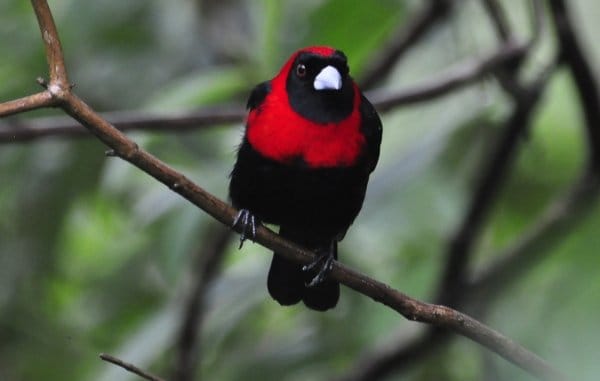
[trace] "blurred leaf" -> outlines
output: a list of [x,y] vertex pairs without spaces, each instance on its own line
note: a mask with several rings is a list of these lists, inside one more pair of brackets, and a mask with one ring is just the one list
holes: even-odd
[[405,6],[400,2],[392,0],[387,0],[372,2],[357,0],[329,0],[324,2],[312,12],[309,21],[309,32],[305,39],[304,45],[329,45],[344,51],[351,60],[352,73],[358,73],[373,57],[372,53],[376,47],[380,46],[393,29],[398,26],[398,21],[405,17]]
[[205,72],[192,74],[173,83],[168,87],[159,91],[155,96],[151,98],[146,107],[155,110],[162,110],[171,111],[181,109],[190,109],[199,105],[223,102],[231,100],[235,96],[248,92],[252,85],[248,83],[243,70],[236,68],[227,68],[223,67]]

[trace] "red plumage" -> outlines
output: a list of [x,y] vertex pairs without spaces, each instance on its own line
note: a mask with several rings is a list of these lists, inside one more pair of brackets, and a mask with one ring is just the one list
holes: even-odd
[[[317,124],[308,119],[303,117],[289,108],[287,94],[284,90],[284,83],[279,76],[271,81],[272,93],[266,97],[262,106],[258,109],[250,111],[247,121],[248,129],[247,134],[250,144],[266,157],[282,162],[291,157],[302,157],[308,166],[316,168],[320,167],[349,166],[355,163],[364,147],[366,139],[360,130],[361,120],[359,111],[360,97],[359,89],[355,90],[353,109],[352,114],[339,123]],[[261,111],[266,108],[268,112]],[[272,94],[283,94],[278,96]]]

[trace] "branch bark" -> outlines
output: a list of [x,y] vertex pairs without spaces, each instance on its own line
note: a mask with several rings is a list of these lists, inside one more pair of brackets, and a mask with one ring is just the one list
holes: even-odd
[[[506,64],[522,57],[528,45],[509,42],[502,46],[496,51],[482,58],[460,64],[435,78],[413,87],[393,92],[371,91],[368,96],[377,109],[383,113],[399,107],[432,100],[475,82]],[[211,127],[215,125],[241,122],[245,116],[242,106],[223,106],[189,112],[184,112],[171,115],[152,115],[140,112],[115,112],[102,114],[103,118],[111,122],[115,127],[124,132],[134,130],[179,132]],[[73,123],[72,118],[56,117],[47,117],[26,121],[14,120],[7,123],[7,127],[0,126],[0,143],[29,142],[48,137],[89,137],[89,133],[77,123]],[[28,110],[14,107],[18,101],[14,101],[6,107],[6,116]],[[50,99],[49,103],[39,104],[34,101],[35,108],[51,106],[57,102],[49,92],[43,92],[44,96]]]
[[232,235],[232,231],[219,224],[210,225],[205,234],[205,245],[198,251],[194,273],[195,281],[190,294],[187,300],[183,323],[179,332],[175,349],[175,362],[172,374],[174,380],[181,381],[199,380],[196,375],[200,357],[200,329],[204,313],[204,304],[207,287],[217,274],[221,265],[225,251]]
[[449,12],[452,6],[453,0],[429,0],[424,9],[418,14],[412,18],[408,26],[404,27],[397,33],[397,37],[389,43],[387,47],[383,49],[379,56],[374,59],[372,65],[365,70],[359,81],[361,88],[368,89],[375,86],[386,77],[393,68],[395,63],[414,45],[422,39],[431,28],[445,17]]
[[423,83],[411,89],[406,89],[395,94],[374,94],[370,96],[374,104],[380,112],[385,112],[403,105],[409,105],[415,103],[433,99],[470,84],[482,78],[486,75],[491,73],[510,62],[520,59],[528,51],[528,44],[519,44],[509,42],[502,46],[496,51],[485,57],[458,65],[439,77]]
[[[446,249],[446,264],[443,271],[442,279],[437,288],[437,302],[451,306],[458,305],[463,295],[463,290],[468,274],[468,267],[474,244],[493,207],[495,199],[512,163],[515,158],[520,140],[530,126],[530,121],[547,83],[547,79],[555,67],[554,61],[532,84],[522,85],[518,79],[518,70],[526,55],[538,40],[541,27],[541,10],[538,0],[532,0],[534,10],[532,35],[528,43],[523,46],[524,53],[511,61],[504,61],[496,72],[498,80],[508,94],[513,98],[514,110],[503,126],[501,135],[488,160],[482,167],[476,185],[465,214]],[[493,1],[487,1],[493,22],[503,43],[510,45],[512,40],[506,29],[508,27],[498,5]]]
[[579,40],[577,39],[574,28],[570,19],[568,8],[563,0],[551,0],[549,2],[553,17],[556,31],[560,46],[560,52],[562,61],[568,66],[577,88],[580,103],[583,107],[582,111],[585,121],[588,137],[590,158],[589,163],[592,167],[593,171],[600,172],[600,94],[594,73],[584,53]]
[[[49,91],[43,91],[38,93],[8,102],[0,103],[0,117],[4,117],[41,108],[50,107],[56,105],[56,100]],[[20,133],[20,131],[16,130],[11,134],[7,134],[6,137],[7,141],[12,142],[16,141],[17,137]]]
[[[194,111],[155,115],[147,112],[113,112],[101,114],[103,118],[112,123],[115,127],[124,132],[138,130],[157,132],[182,132],[212,127],[223,124],[240,123],[246,115],[242,106],[222,106],[203,109]],[[48,137],[73,138],[90,137],[89,132],[78,123],[74,122],[72,118],[62,117],[43,117],[30,120],[23,120],[15,119],[7,121],[5,126],[0,125],[0,144],[5,143],[29,142]],[[5,116],[29,110],[27,109],[18,109],[15,104],[19,101],[14,101],[6,107],[6,115],[2,113],[2,105],[0,105],[0,116]],[[44,96],[49,98],[48,102],[43,104],[35,100],[30,100],[37,108],[51,106],[56,102],[47,92],[41,92]]]
[[146,371],[141,369],[138,367],[130,363],[128,363],[114,356],[107,354],[102,353],[98,356],[103,360],[118,366],[148,381],[166,381],[153,375]]

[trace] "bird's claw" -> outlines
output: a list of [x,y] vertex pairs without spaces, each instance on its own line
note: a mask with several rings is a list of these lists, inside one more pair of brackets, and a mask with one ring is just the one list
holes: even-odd
[[306,287],[313,287],[323,282],[327,277],[333,268],[334,260],[334,255],[329,251],[321,253],[310,263],[302,267],[302,270],[306,272],[318,269],[317,274],[306,285]]
[[255,216],[247,209],[241,209],[236,216],[232,224],[232,228],[236,227],[239,224],[241,224],[240,240],[239,249],[241,249],[244,243],[247,238],[254,240],[256,236],[257,224],[257,220]]

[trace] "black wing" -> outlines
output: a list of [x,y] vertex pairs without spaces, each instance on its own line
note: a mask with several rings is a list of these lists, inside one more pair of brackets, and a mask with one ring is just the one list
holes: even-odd
[[254,109],[260,106],[270,91],[271,90],[270,81],[266,81],[259,84],[253,89],[250,95],[246,105],[247,109]]
[[368,169],[370,173],[375,169],[380,155],[380,146],[382,138],[382,123],[374,107],[365,96],[361,94],[360,112],[362,119],[362,124],[361,128],[366,139],[368,152],[367,155],[369,164]]

